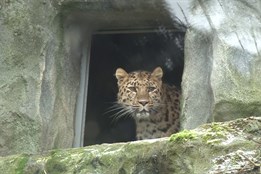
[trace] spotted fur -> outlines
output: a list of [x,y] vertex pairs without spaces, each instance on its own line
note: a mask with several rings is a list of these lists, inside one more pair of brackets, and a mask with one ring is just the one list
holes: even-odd
[[179,105],[180,91],[174,86],[170,86],[166,84],[162,83],[162,79],[163,73],[162,69],[159,67],[152,72],[142,71],[136,71],[128,73],[121,68],[117,69],[115,74],[118,81],[118,99],[117,101],[120,106],[122,115],[127,113],[135,118],[136,124],[136,135],[138,140],[156,138],[168,136],[178,131],[179,129],[179,116],[180,112]]

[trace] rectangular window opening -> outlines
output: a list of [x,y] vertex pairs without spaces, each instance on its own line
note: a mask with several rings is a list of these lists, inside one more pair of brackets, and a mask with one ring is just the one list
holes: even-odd
[[129,72],[137,70],[144,70],[151,71],[159,65],[164,70],[163,82],[176,86],[180,89],[184,63],[184,40],[185,32],[173,31],[157,32],[150,30],[151,31],[129,32],[101,32],[92,35],[91,52],[88,64],[89,69],[88,90],[86,110],[85,127],[83,131],[84,135],[83,146],[105,143],[125,142],[135,140],[135,123],[133,119],[127,115],[116,120],[117,114],[112,105],[117,101],[117,81],[114,75],[117,68],[120,67]]

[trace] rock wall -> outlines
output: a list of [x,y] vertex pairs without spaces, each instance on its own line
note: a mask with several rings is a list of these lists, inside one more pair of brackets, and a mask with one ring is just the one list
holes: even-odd
[[0,69],[0,126],[0,155],[7,155],[22,152],[33,153],[54,148],[71,147],[73,139],[73,120],[77,93],[79,81],[79,60],[76,56],[73,63],[69,58],[68,51],[64,49],[62,24],[61,23],[61,16],[59,13],[59,3],[55,1],[38,1],[29,0],[25,1],[1,1],[0,4]]
[[228,2],[224,0],[218,1],[200,1],[194,1],[190,3],[190,8],[186,12],[189,28],[186,35],[185,48],[185,67],[182,87],[183,93],[182,116],[182,127],[186,129],[194,128],[203,123],[210,121],[223,121],[230,120],[241,117],[246,117],[254,115],[260,115],[261,98],[261,79],[259,75],[261,71],[261,59],[260,50],[261,46],[260,33],[261,29],[260,14],[261,1],[254,1],[232,0]]
[[[110,28],[116,25],[120,28],[126,28],[144,24],[148,27],[155,26],[160,20],[165,26],[173,27],[171,20],[171,13],[175,17],[175,10],[166,6],[173,0],[142,2],[144,1],[90,1],[54,0],[35,1],[31,0],[17,1],[0,1],[0,4],[0,93],[0,155],[5,155],[23,152],[33,153],[55,148],[72,147],[74,135],[74,121],[76,101],[79,87],[81,55],[80,48],[76,46],[74,51],[78,54],[73,54],[65,33],[64,23],[65,15],[62,7],[66,7],[65,13],[69,13],[74,8],[78,11],[93,11],[92,15],[84,16],[94,25],[97,21],[92,19],[94,14],[105,25],[97,26]],[[260,34],[261,30],[260,15],[261,2],[253,0],[245,2],[244,0],[234,0],[228,1],[224,0],[214,1],[199,0],[190,2],[189,8],[184,9],[184,22],[188,27],[185,43],[185,67],[182,88],[183,93],[182,106],[182,127],[189,129],[210,121],[223,121],[241,117],[247,117],[253,115],[260,115],[261,79],[259,75],[261,71],[260,42]],[[142,16],[158,16],[157,20],[151,21],[146,18],[136,20]],[[102,10],[109,7],[109,12],[104,15]],[[110,19],[121,19],[124,23],[119,24],[119,20],[106,20]],[[126,13],[114,13],[114,9],[118,12],[123,12],[127,9]]]
[[[85,38],[89,43],[90,39],[86,38],[90,33],[99,28],[103,27],[134,28],[138,25],[149,27],[158,25],[159,18],[162,24],[171,24],[169,14],[162,10],[163,6],[161,1],[154,0],[149,2],[137,1],[120,1],[116,0],[108,1],[93,1],[51,0],[35,1],[31,0],[17,1],[0,1],[0,74],[0,132],[0,156],[24,152],[29,153],[41,152],[49,149],[58,148],[72,147],[75,133],[74,128],[77,95],[79,90],[82,50],[82,46],[86,47],[85,54],[89,54],[87,48],[89,44],[83,45],[81,38]],[[85,24],[80,32],[80,36],[75,37],[74,30],[79,28],[73,28],[71,32],[69,28],[79,21]],[[81,35],[84,29],[85,35]],[[140,19],[141,15],[146,17]],[[103,12],[107,9],[106,14]],[[147,20],[151,18],[154,20]]]

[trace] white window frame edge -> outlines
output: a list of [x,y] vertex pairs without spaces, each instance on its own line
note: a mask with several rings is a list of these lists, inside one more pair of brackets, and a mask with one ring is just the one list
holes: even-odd
[[76,109],[75,121],[74,125],[75,127],[73,147],[83,147],[84,142],[85,124],[86,115],[87,103],[88,87],[89,71],[90,61],[91,41],[91,37],[88,44],[84,46],[83,45],[82,51],[81,66],[80,85],[79,93],[78,95]]

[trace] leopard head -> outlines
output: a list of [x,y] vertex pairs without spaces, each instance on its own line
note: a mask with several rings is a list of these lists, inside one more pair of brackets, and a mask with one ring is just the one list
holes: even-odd
[[118,68],[115,75],[118,81],[118,98],[117,102],[120,106],[122,110],[121,112],[125,114],[130,114],[139,118],[148,118],[152,112],[157,112],[157,108],[161,105],[162,91],[162,80],[163,72],[161,68],[157,66],[153,72],[141,71],[135,71],[128,74],[123,68]]

